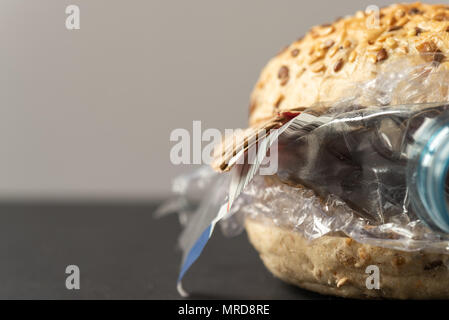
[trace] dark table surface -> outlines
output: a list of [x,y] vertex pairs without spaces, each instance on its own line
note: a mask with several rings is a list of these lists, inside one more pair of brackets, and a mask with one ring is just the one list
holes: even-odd
[[[159,219],[152,217],[157,203],[133,204],[71,203],[3,203],[0,210],[0,299],[181,299],[176,290],[176,282],[181,256],[175,245],[181,228],[175,215]],[[192,299],[326,299],[330,298],[289,286],[274,278],[264,267],[255,251],[247,241],[246,234],[231,238],[224,237],[218,228],[199,259],[185,276],[184,287]],[[65,271],[67,265],[77,265],[80,270],[80,290],[68,290],[65,285],[67,275]]]

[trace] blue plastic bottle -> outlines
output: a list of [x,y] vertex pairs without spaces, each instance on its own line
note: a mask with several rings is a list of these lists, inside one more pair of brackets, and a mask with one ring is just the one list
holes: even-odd
[[417,215],[432,228],[449,233],[448,187],[449,149],[449,114],[446,113],[436,118],[427,120],[414,135],[415,141],[410,147],[408,151],[407,184],[409,191],[410,200],[413,208]]

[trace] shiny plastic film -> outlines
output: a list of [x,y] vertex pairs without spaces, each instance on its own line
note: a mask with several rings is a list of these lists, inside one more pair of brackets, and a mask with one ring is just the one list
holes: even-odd
[[[425,250],[449,254],[448,174],[449,162],[449,107],[447,73],[438,71],[438,64],[411,65],[408,58],[384,64],[374,80],[364,83],[356,83],[340,101],[306,108],[265,138],[272,138],[262,147],[258,147],[258,156],[264,156],[274,142],[277,147],[277,171],[270,175],[259,175],[260,161],[250,164],[234,165],[229,173],[216,173],[202,167],[203,179],[195,175],[178,179],[183,188],[175,202],[182,205],[188,203],[190,208],[189,219],[180,241],[184,253],[183,266],[201,232],[190,232],[192,225],[213,226],[219,221],[225,234],[233,236],[243,231],[245,219],[249,218],[293,230],[310,240],[329,234],[343,234],[363,243],[406,251]],[[192,190],[208,195],[198,198],[200,204],[196,210],[184,197]],[[207,239],[203,237],[203,247],[212,233],[210,229]]]

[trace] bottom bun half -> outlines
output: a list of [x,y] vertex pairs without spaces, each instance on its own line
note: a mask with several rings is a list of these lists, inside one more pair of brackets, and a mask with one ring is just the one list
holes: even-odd
[[[298,232],[276,226],[270,221],[256,220],[247,217],[245,224],[246,230],[250,241],[257,250],[265,266],[278,278],[296,286],[323,294],[362,299],[371,298],[412,299],[449,299],[449,256],[424,251],[414,252],[406,252],[369,245],[359,243],[348,237],[336,235],[326,235],[312,241],[308,241]],[[378,278],[379,289],[367,289],[367,278],[371,288]],[[371,271],[373,267],[368,266],[378,266],[378,277]]]

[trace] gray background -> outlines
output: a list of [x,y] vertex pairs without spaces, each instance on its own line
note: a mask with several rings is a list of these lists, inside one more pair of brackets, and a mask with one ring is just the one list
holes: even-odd
[[[300,36],[310,27],[365,8],[371,4],[382,6],[392,1],[267,0],[193,0],[185,1],[155,0],[138,1],[86,0],[0,0],[0,199],[83,199],[146,200],[166,196],[172,178],[181,172],[192,170],[191,166],[175,167],[169,162],[169,133],[176,128],[192,129],[192,120],[203,120],[203,128],[236,128],[245,127],[249,94],[261,68],[279,49]],[[65,27],[65,6],[76,3],[81,8],[81,31],[68,31]]]

